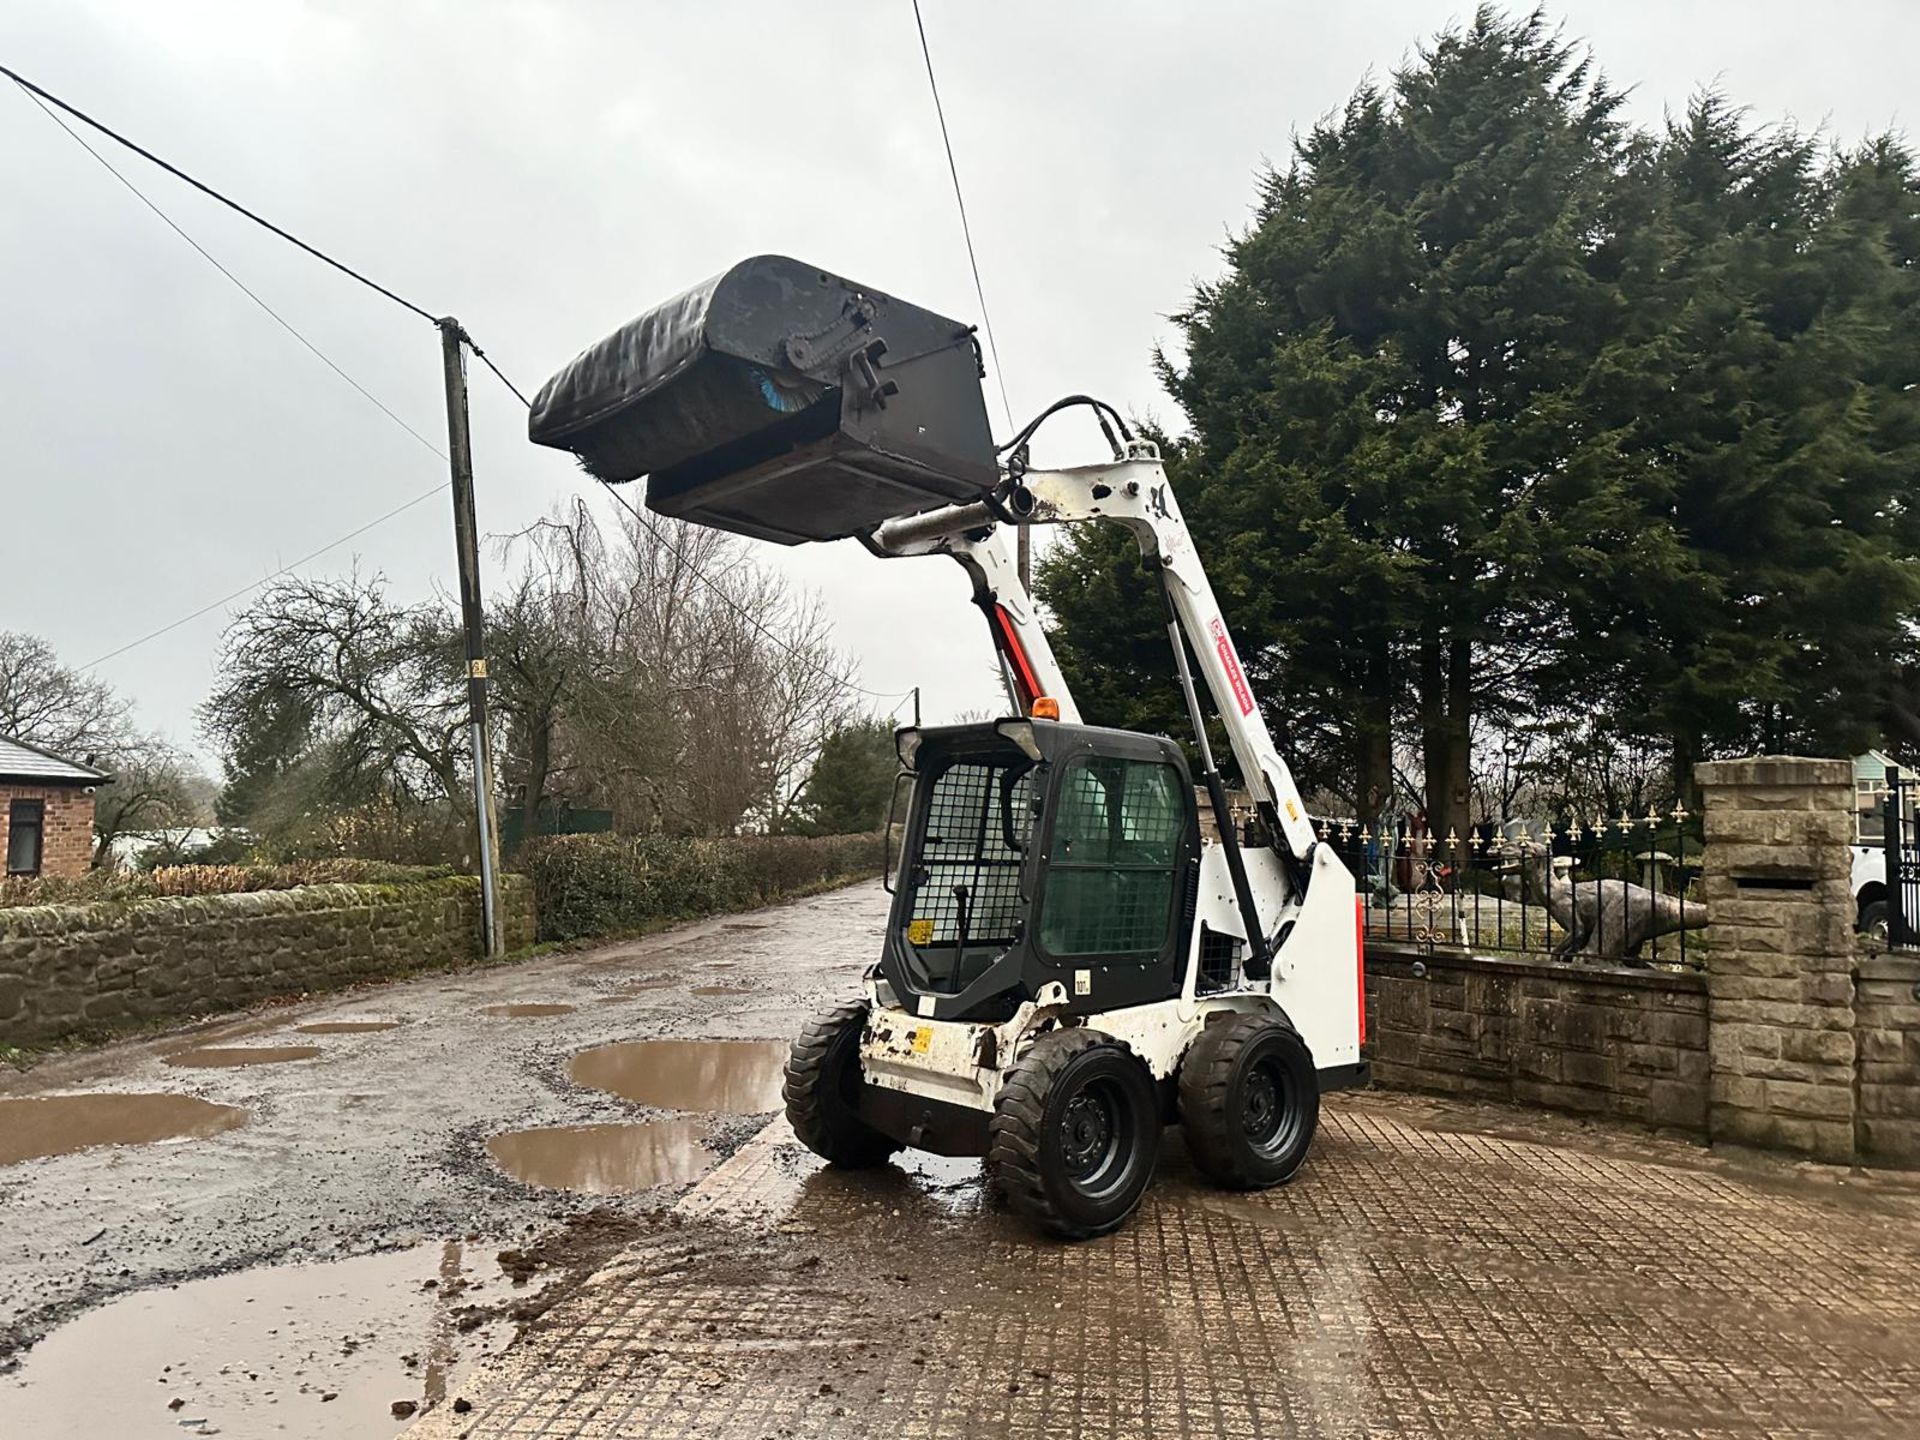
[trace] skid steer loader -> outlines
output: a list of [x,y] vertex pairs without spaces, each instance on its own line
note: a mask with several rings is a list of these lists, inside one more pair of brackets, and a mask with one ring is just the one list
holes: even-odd
[[[646,504],[660,514],[783,543],[857,538],[876,557],[949,556],[968,572],[1015,710],[999,722],[899,730],[900,787],[911,784],[886,936],[858,999],[817,1015],[793,1046],[785,1083],[786,1112],[799,1139],[835,1166],[875,1166],[903,1147],[983,1158],[1013,1207],[1055,1236],[1086,1239],[1123,1224],[1150,1183],[1164,1127],[1178,1122],[1193,1163],[1215,1183],[1246,1190],[1287,1182],[1308,1156],[1323,1090],[1365,1080],[1361,925],[1352,877],[1316,835],[1266,725],[1153,444],[1135,437],[1114,409],[1082,395],[1059,401],[998,448],[990,437],[973,328],[786,257],[757,257],[640,317],[576,358],[541,390],[529,418],[532,440],[573,451],[594,476],[613,483],[648,477]],[[1165,593],[1171,661],[1189,713],[1193,757],[1171,739],[1084,724],[1013,564],[1009,538],[1020,525],[1115,523],[1131,533]],[[1110,462],[1055,471],[1030,468],[1027,444],[1044,421],[1078,405],[1092,408],[1114,454]],[[1195,670],[1226,735],[1254,813],[1237,823],[1211,750]],[[1203,835],[1192,762],[1214,824]]]

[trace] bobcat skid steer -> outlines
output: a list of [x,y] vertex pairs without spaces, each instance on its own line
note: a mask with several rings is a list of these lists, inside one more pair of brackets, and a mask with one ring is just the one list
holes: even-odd
[[[856,538],[877,557],[947,555],[968,572],[1015,709],[996,723],[901,729],[896,746],[910,794],[885,941],[865,972],[864,997],[817,1015],[792,1047],[784,1093],[797,1136],[834,1166],[875,1166],[903,1147],[984,1159],[1014,1208],[1058,1237],[1091,1238],[1120,1226],[1142,1201],[1166,1125],[1180,1124],[1193,1163],[1216,1184],[1250,1190],[1289,1181],[1308,1156],[1322,1090],[1363,1081],[1364,992],[1358,907],[1352,877],[1315,835],[1270,735],[1153,444],[1133,437],[1115,410],[1081,395],[1057,403],[996,450],[988,425],[972,328],[784,257],[755,257],[641,317],[576,358],[540,391],[530,418],[532,440],[573,451],[594,476],[613,483],[648,477],[646,503],[659,514],[784,543]],[[1172,739],[1084,724],[1011,560],[1017,526],[1115,523],[1130,532],[1165,591],[1171,659],[1190,716],[1192,755]],[[1041,423],[1070,406],[1092,407],[1114,453],[1110,462],[1058,471],[1028,468],[1028,442]],[[1237,826],[1209,744],[1199,689],[1205,687],[1255,812]],[[1195,778],[1214,822],[1203,834]]]

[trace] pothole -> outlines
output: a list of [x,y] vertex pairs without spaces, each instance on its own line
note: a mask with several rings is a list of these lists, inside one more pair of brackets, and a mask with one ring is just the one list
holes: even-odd
[[700,1143],[705,1127],[692,1120],[549,1127],[502,1133],[488,1138],[487,1148],[495,1163],[516,1179],[533,1186],[599,1195],[624,1194],[691,1180],[710,1166],[716,1157]]
[[759,1040],[692,1041],[688,1040],[651,1040],[608,1045],[584,1051],[574,1056],[568,1071],[573,1080],[643,1105],[665,1109],[732,1114],[757,1114],[779,1109],[788,1045],[783,1041]]
[[330,1262],[254,1269],[121,1297],[58,1329],[29,1353],[19,1375],[4,1382],[8,1434],[61,1437],[273,1434],[291,1440],[385,1440],[397,1431],[395,1402],[420,1411],[457,1398],[477,1362],[511,1340],[511,1300],[532,1294],[486,1252],[455,1241]]
[[208,1047],[179,1052],[165,1057],[165,1063],[170,1066],[184,1068],[230,1068],[285,1063],[309,1059],[321,1053],[318,1046],[283,1046],[279,1047]]
[[532,1018],[564,1015],[574,1013],[576,1007],[570,1004],[554,1003],[519,1003],[515,1004],[502,1004],[482,1007],[480,1013],[488,1016],[500,1018]]
[[97,1094],[0,1099],[0,1166],[43,1156],[66,1154],[98,1146],[144,1144],[209,1136],[244,1125],[250,1117],[246,1110],[177,1094]]
[[316,1023],[296,1026],[297,1033],[322,1035],[371,1033],[399,1028],[400,1021],[339,1021]]

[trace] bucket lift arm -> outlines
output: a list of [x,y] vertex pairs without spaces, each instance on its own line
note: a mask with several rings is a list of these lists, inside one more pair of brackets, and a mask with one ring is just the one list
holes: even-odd
[[[946,554],[960,562],[974,582],[975,602],[987,613],[1003,663],[1012,670],[1019,699],[1053,696],[1061,703],[1061,719],[1078,720],[1078,712],[1040,624],[1035,606],[1017,577],[999,519],[1003,514],[1022,524],[1075,524],[1106,520],[1129,529],[1150,567],[1159,570],[1173,618],[1170,626],[1190,709],[1194,709],[1182,642],[1191,647],[1249,792],[1296,860],[1304,859],[1316,839],[1292,775],[1276,749],[1153,443],[1133,440],[1125,460],[1100,465],[1026,472],[1005,501],[954,506],[885,522],[867,543],[881,555]],[[1205,729],[1200,725],[1197,739],[1207,760]]]

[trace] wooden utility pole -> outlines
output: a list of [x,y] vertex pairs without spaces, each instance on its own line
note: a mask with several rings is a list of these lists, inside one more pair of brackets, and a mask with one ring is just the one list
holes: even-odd
[[459,590],[468,674],[468,699],[476,826],[482,884],[484,950],[488,957],[498,957],[504,950],[498,908],[496,835],[487,718],[487,670],[483,630],[484,618],[480,587],[465,357],[466,335],[458,320],[447,316],[437,321],[442,339]]
[[1031,528],[1024,524],[1017,527],[1017,572],[1022,586],[1031,597],[1032,591],[1031,557]]

